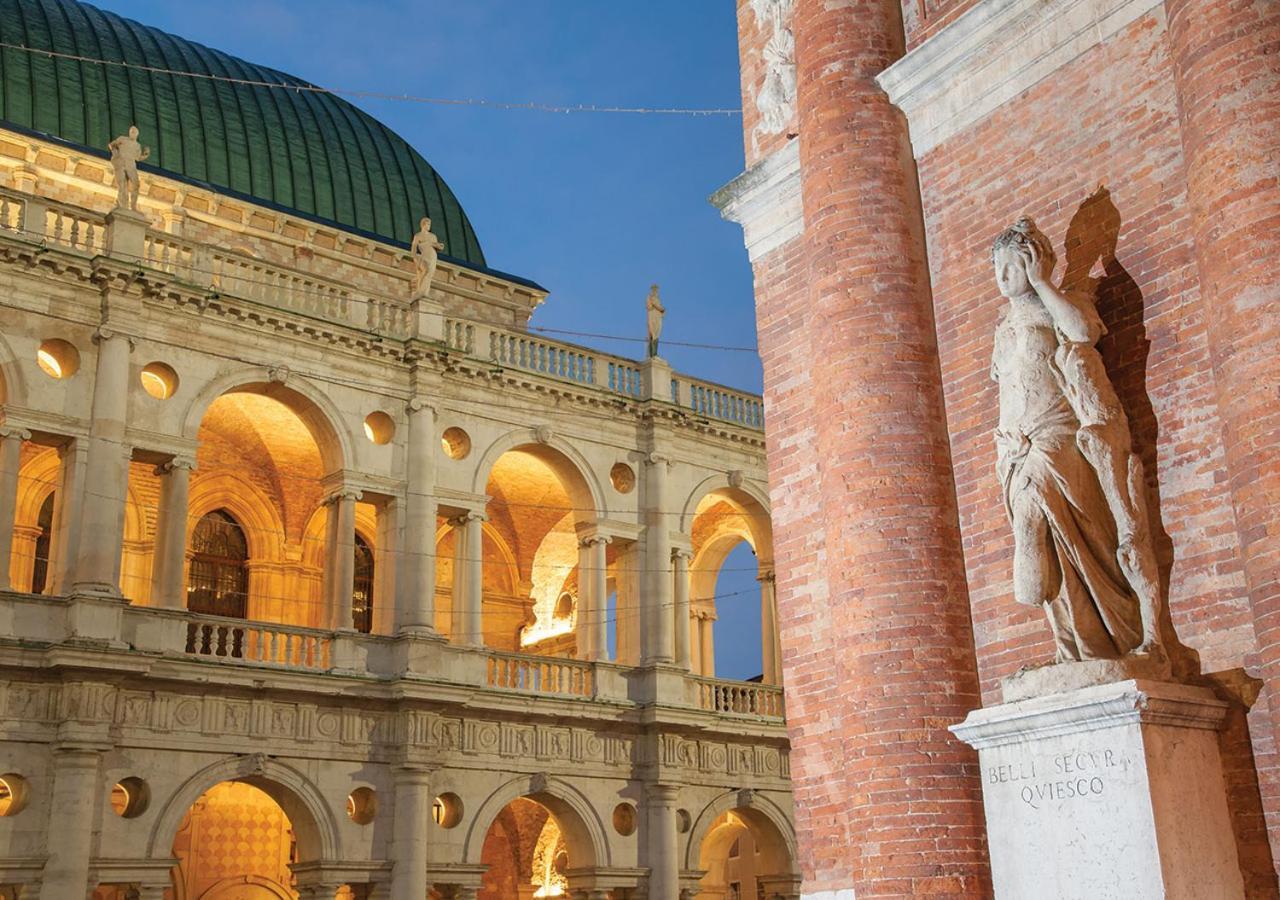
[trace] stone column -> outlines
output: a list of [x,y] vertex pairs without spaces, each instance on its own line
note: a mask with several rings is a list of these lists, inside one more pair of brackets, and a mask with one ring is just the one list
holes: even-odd
[[83,900],[89,891],[88,881],[96,800],[100,787],[100,766],[101,752],[95,748],[73,746],[56,748],[53,752],[53,782],[49,804],[49,856],[43,870],[40,897],[44,900]]
[[645,463],[643,512],[645,521],[644,588],[641,600],[645,613],[643,617],[644,627],[641,634],[641,664],[674,663],[673,581],[671,575],[671,550],[669,505],[667,484],[670,459],[651,452]]
[[585,649],[580,649],[580,658],[592,660],[608,660],[608,625],[607,548],[610,538],[602,535],[594,535],[579,541],[579,592],[578,633]]
[[398,633],[435,634],[436,550],[435,542],[437,506],[434,495],[437,442],[434,408],[415,398],[407,405],[409,427],[406,472],[406,499],[404,533],[403,579],[398,591],[396,629]]
[[660,783],[647,785],[648,824],[649,828],[647,846],[650,872],[648,884],[648,896],[656,898],[675,898],[679,896],[679,879],[680,871],[676,807],[679,789],[677,785]]
[[325,502],[328,506],[326,525],[327,570],[325,580],[327,597],[329,629],[337,630],[353,630],[354,554],[355,526],[355,504],[362,496],[361,492],[352,490],[340,490],[328,497]]
[[13,426],[2,426],[0,430],[0,589],[11,590],[16,589],[13,583],[11,566],[19,477],[20,455],[23,441],[30,439],[30,432]]
[[[1280,113],[1276,104],[1280,93],[1280,4],[1239,0],[1165,0],[1168,42],[1177,92],[1187,185],[1201,297],[1221,419],[1228,481],[1265,681],[1274,686],[1280,678],[1280,532],[1275,527],[1275,498],[1280,495],[1280,378],[1280,284],[1275,277],[1275,260],[1280,257]],[[1274,727],[1280,732],[1280,704],[1274,691],[1269,702]]]
[[341,885],[329,883],[298,885],[297,890],[300,900],[334,900]]
[[[801,188],[807,260],[815,415],[773,432],[773,442],[798,440],[808,427],[816,438],[827,583],[779,585],[779,601],[825,592],[824,619],[789,618],[784,604],[779,611],[787,645],[804,649],[787,675],[795,688],[788,697],[788,724],[806,734],[804,750],[792,758],[800,844],[813,847],[805,862],[806,890],[918,896],[943,891],[966,897],[990,896],[980,786],[972,754],[945,731],[980,704],[916,175],[904,120],[874,79],[905,51],[900,0],[797,0],[794,11]],[[895,842],[920,826],[915,804],[934,802],[946,797],[945,828],[921,842],[918,855],[898,853]],[[911,640],[887,639],[899,629],[910,629]]]
[[593,592],[594,585],[590,570],[592,563],[591,543],[589,538],[579,539],[578,552],[578,600],[575,623],[575,639],[577,643],[577,658],[584,660],[595,660],[597,651],[595,643],[594,620],[596,613]]
[[137,889],[138,900],[164,900],[165,891],[171,886],[166,883],[164,884],[140,884]]
[[683,548],[675,548],[672,552],[674,604],[674,645],[675,661],[677,665],[687,670],[691,669],[691,654],[690,639],[691,619],[689,590],[690,590],[688,567],[692,552]]
[[85,473],[85,485],[79,527],[82,538],[71,593],[115,597],[121,596],[119,582],[130,449],[124,444],[129,392],[129,366],[131,339],[102,327],[96,335],[98,349]]
[[432,800],[430,784],[431,774],[429,770],[414,766],[401,766],[394,771],[395,817],[392,832],[391,858],[393,865],[391,876],[390,900],[424,900],[429,888],[427,869],[429,832]]
[[762,675],[764,684],[781,685],[781,651],[778,630],[775,583],[775,574],[772,569],[762,570],[758,578],[761,588]]
[[79,526],[82,509],[87,457],[86,442],[76,438],[59,448],[60,465],[53,512],[52,532],[47,570],[46,594],[56,596],[67,594],[73,580],[81,533]]
[[456,529],[455,544],[453,601],[452,619],[454,643],[478,647],[484,646],[482,611],[483,585],[483,524],[488,518],[482,511],[470,511],[450,521]]
[[158,520],[156,526],[151,593],[151,605],[174,609],[185,608],[184,582],[190,474],[195,465],[194,459],[175,458],[154,470],[161,479]]
[[703,610],[699,616],[699,635],[700,657],[702,672],[706,677],[715,677],[714,650],[714,629],[713,624],[717,617],[711,610]]

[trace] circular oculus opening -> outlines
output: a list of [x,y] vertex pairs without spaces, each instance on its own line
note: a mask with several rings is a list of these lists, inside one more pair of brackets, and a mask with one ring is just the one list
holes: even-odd
[[145,812],[149,805],[150,796],[147,784],[140,778],[131,776],[123,779],[115,784],[112,789],[110,799],[110,804],[114,813],[123,818],[135,818]]
[[74,346],[65,340],[52,338],[42,342],[37,351],[37,361],[40,368],[49,376],[56,379],[62,379],[69,378],[77,372],[80,364],[80,355]]
[[178,386],[178,377],[175,371],[168,365],[160,362],[153,362],[143,367],[140,373],[140,381],[147,394],[158,400],[167,400],[176,393]]
[[432,810],[433,819],[438,826],[447,829],[455,828],[461,821],[463,813],[463,805],[461,800],[455,793],[444,793],[433,799]]
[[354,822],[361,825],[369,825],[374,819],[377,812],[377,804],[376,793],[371,787],[364,786],[354,789],[347,798],[347,815]]
[[442,435],[442,447],[446,455],[455,460],[465,459],[471,451],[472,444],[470,436],[462,429],[455,426],[445,430]]
[[618,834],[624,836],[629,836],[636,831],[636,810],[634,806],[625,802],[617,805],[613,811],[612,818],[613,827]]
[[385,445],[391,441],[395,432],[395,423],[390,415],[382,411],[374,411],[365,418],[363,426],[366,437],[373,443],[379,445]]
[[23,776],[13,773],[0,774],[0,817],[14,816],[21,812],[27,805],[28,793],[27,781]]
[[616,463],[610,471],[610,479],[614,488],[618,493],[627,494],[633,491],[636,484],[636,478],[634,470],[629,466],[623,463]]

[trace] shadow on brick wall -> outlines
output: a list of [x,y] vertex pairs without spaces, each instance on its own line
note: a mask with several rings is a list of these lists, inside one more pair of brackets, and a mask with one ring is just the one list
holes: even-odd
[[[1106,186],[1100,186],[1076,211],[1067,227],[1063,289],[1094,292],[1107,333],[1098,346],[1131,427],[1134,449],[1141,459],[1146,477],[1150,525],[1159,564],[1164,615],[1161,627],[1166,642],[1177,641],[1168,609],[1169,581],[1175,554],[1174,543],[1163,525],[1157,463],[1159,424],[1148,390],[1148,362],[1151,343],[1147,336],[1144,297],[1140,286],[1116,257],[1123,220]],[[1248,711],[1257,698],[1261,683],[1240,669],[1206,675],[1202,681],[1230,706],[1225,726],[1219,738],[1229,806],[1247,898],[1280,898],[1264,816],[1259,782],[1248,726]]]

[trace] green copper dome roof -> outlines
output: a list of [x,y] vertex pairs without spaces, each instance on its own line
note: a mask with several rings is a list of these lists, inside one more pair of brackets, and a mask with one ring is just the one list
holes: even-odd
[[[50,57],[7,47],[0,50],[0,118],[9,126],[46,135],[106,157],[107,142],[136,123],[140,142],[153,150],[147,164],[171,176],[395,243],[406,244],[426,214],[449,257],[476,266],[486,265],[479,242],[457,198],[425,159],[390,129],[346,101],[330,94],[252,85]],[[73,0],[0,0],[0,42],[58,53],[269,84],[311,87],[308,83]]]

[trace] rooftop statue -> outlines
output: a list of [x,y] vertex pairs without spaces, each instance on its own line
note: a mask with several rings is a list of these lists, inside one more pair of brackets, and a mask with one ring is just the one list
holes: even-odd
[[137,163],[149,159],[151,148],[142,146],[137,139],[139,132],[137,125],[132,125],[128,130],[127,135],[118,136],[108,144],[117,192],[117,208],[127,209],[137,211],[140,184]]
[[991,375],[999,384],[999,425],[996,431],[997,465],[1005,506],[1014,531],[1013,591],[1018,603],[1045,608],[1060,661],[1122,658],[1134,653],[1164,657],[1160,636],[1160,584],[1147,513],[1142,463],[1132,450],[1129,423],[1094,343],[1106,332],[1091,292],[1064,292],[1050,281],[1056,259],[1048,238],[1025,216],[998,236],[991,254],[999,290],[1009,301],[996,330]]
[[648,357],[658,357],[658,347],[665,311],[659,296],[659,288],[658,284],[652,284],[646,301],[648,342]]
[[422,217],[419,230],[413,237],[410,248],[415,267],[414,297],[427,297],[438,265],[438,252],[445,248],[432,231],[430,218]]

